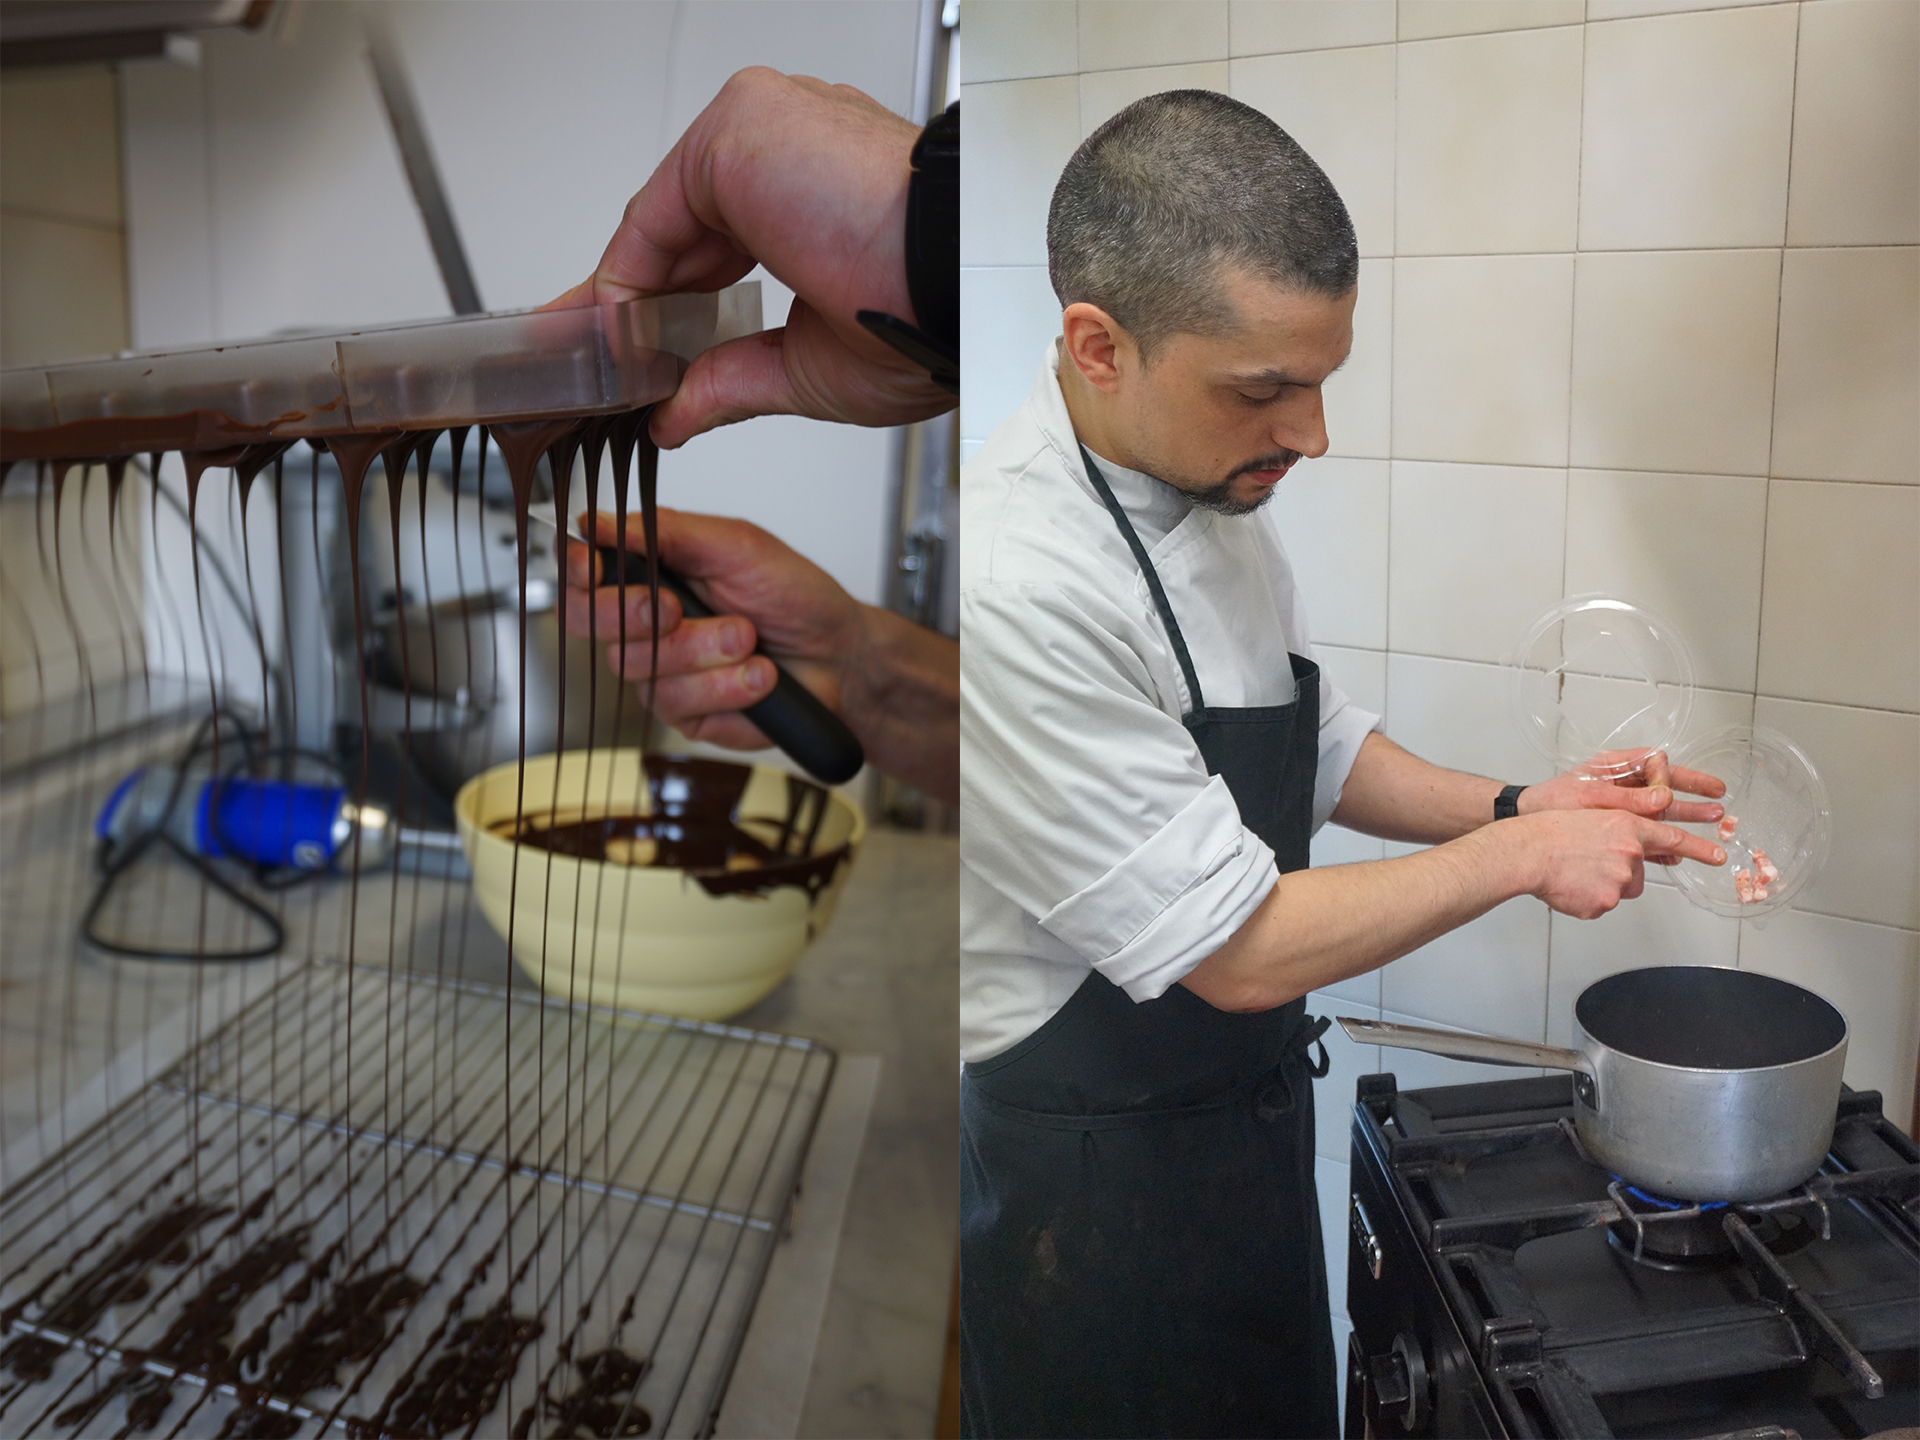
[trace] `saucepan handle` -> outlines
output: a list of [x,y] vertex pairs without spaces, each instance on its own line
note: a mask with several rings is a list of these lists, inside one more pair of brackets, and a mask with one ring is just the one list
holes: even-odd
[[1337,1018],[1347,1035],[1357,1043],[1382,1045],[1431,1053],[1454,1059],[1520,1067],[1542,1067],[1576,1072],[1576,1088],[1593,1104],[1594,1065],[1586,1054],[1578,1050],[1516,1041],[1447,1030],[1341,1016]]

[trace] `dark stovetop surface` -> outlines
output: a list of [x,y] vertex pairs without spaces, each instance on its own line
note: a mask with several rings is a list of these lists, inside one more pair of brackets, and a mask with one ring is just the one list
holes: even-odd
[[[1634,1228],[1620,1219],[1620,1199],[1649,1218],[1657,1207],[1609,1185],[1613,1177],[1583,1154],[1572,1132],[1570,1077],[1559,1076],[1396,1093],[1385,1075],[1362,1080],[1355,1136],[1387,1161],[1395,1191],[1463,1334],[1489,1369],[1514,1356],[1508,1377],[1545,1412],[1556,1397],[1582,1411],[1595,1406],[1615,1435],[1713,1434],[1743,1414],[1754,1423],[1791,1424],[1804,1435],[1859,1435],[1920,1421],[1920,1149],[1881,1115],[1878,1094],[1843,1092],[1834,1145],[1820,1173],[1783,1210],[1746,1210],[1742,1220],[1768,1240],[1775,1265],[1731,1255],[1679,1259],[1662,1269],[1633,1259]],[[1642,1242],[1656,1250],[1686,1227],[1704,1248],[1731,1248],[1723,1223],[1727,1210],[1710,1210],[1695,1220],[1643,1220]],[[1886,1394],[1869,1400],[1848,1376],[1850,1345],[1878,1373]],[[1484,1337],[1496,1332],[1507,1345],[1489,1350]]]

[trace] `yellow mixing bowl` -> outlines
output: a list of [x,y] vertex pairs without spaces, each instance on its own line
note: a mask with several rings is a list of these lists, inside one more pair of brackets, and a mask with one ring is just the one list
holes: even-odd
[[508,941],[518,965],[554,997],[701,1019],[725,1019],[763,998],[790,972],[800,952],[828,923],[866,828],[861,812],[841,796],[775,768],[655,756],[663,813],[667,820],[717,800],[743,830],[791,857],[751,870],[690,870],[583,859],[514,840],[516,814],[533,827],[653,813],[637,749],[530,757],[523,772],[513,761],[486,771],[463,786],[454,801],[457,825],[482,914]]

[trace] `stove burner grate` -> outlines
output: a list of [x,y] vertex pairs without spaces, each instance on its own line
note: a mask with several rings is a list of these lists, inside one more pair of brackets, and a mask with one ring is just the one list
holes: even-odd
[[[1732,1209],[1726,1201],[1700,1207],[1701,1213],[1683,1213],[1669,1223],[1643,1224],[1637,1228],[1624,1219],[1606,1225],[1609,1246],[1628,1262],[1670,1272],[1691,1272],[1711,1270],[1739,1264],[1739,1254],[1722,1221]],[[1790,1210],[1756,1215],[1750,1226],[1757,1241],[1777,1257],[1794,1254],[1821,1237],[1818,1228],[1805,1216]],[[1668,1214],[1655,1214],[1654,1221],[1666,1219]]]
[[1651,1194],[1615,1176],[1606,1188],[1620,1218],[1606,1222],[1610,1246],[1633,1262],[1667,1270],[1699,1270],[1739,1261],[1739,1252],[1724,1222],[1728,1215],[1742,1216],[1757,1242],[1776,1255],[1794,1254],[1815,1239],[1831,1236],[1831,1217],[1825,1200],[1807,1186],[1763,1202],[1686,1202]]

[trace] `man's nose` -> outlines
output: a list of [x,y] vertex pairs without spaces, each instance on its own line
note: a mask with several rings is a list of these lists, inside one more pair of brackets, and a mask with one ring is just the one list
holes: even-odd
[[1325,426],[1322,393],[1319,387],[1301,390],[1289,405],[1283,407],[1273,437],[1277,447],[1296,451],[1306,458],[1319,458],[1329,450],[1329,438]]

